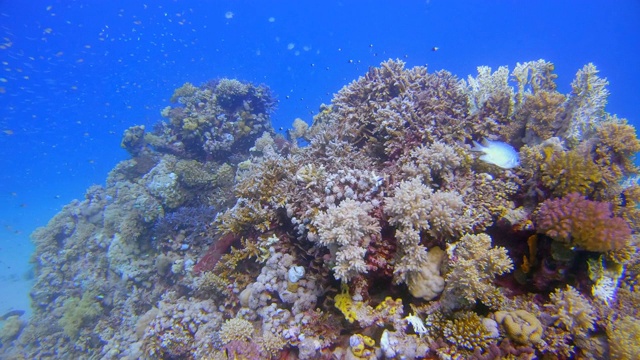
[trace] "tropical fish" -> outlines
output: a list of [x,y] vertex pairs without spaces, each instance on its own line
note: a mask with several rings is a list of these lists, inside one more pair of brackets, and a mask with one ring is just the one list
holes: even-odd
[[492,141],[485,138],[481,144],[475,141],[472,150],[485,153],[479,158],[486,162],[500,167],[504,169],[511,169],[520,165],[519,153],[510,145],[506,143],[498,141]]

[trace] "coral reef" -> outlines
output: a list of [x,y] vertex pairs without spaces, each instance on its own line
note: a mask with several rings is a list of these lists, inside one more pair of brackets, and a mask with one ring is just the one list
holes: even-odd
[[[15,318],[6,319],[0,335],[2,358],[191,359],[497,359],[638,358],[637,343],[640,294],[640,255],[637,250],[637,232],[640,228],[640,188],[634,155],[640,148],[635,128],[625,120],[606,113],[607,83],[590,63],[578,72],[568,95],[557,92],[553,63],[542,60],[516,64],[515,69],[479,67],[477,75],[461,80],[447,71],[429,72],[422,66],[407,69],[401,60],[388,60],[338,91],[329,105],[322,105],[311,126],[296,118],[286,136],[275,134],[268,119],[275,103],[267,87],[230,79],[213,80],[200,86],[187,83],[175,91],[162,115],[166,120],[153,127],[133,126],[124,132],[121,145],[133,158],[121,162],[110,172],[105,185],[88,188],[84,199],[71,202],[45,226],[35,231],[33,315],[26,324]],[[490,162],[473,145],[484,140],[497,147],[482,150],[499,156]]]

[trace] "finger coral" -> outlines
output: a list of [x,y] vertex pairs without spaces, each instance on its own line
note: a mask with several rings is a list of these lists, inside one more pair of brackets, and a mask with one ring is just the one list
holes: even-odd
[[588,200],[578,193],[572,193],[562,198],[545,200],[536,213],[536,223],[538,231],[556,240],[564,243],[571,247],[575,246],[588,251],[604,252],[623,248],[631,239],[631,229],[625,220],[612,214],[610,204]]

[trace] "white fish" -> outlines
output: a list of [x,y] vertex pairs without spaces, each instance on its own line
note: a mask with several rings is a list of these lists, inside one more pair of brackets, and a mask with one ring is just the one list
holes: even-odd
[[520,165],[519,153],[510,145],[506,143],[498,141],[492,141],[485,138],[481,144],[475,141],[472,150],[485,153],[479,158],[486,162],[500,167],[504,169],[511,169]]

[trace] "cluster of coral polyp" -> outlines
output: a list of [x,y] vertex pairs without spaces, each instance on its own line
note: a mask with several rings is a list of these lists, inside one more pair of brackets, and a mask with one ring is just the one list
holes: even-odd
[[[53,345],[66,357],[178,359],[385,359],[437,358],[446,359],[549,358],[640,359],[639,257],[637,250],[640,190],[633,158],[640,148],[634,127],[605,112],[607,83],[590,63],[577,73],[570,95],[557,93],[553,65],[543,60],[518,64],[515,69],[479,67],[477,76],[462,80],[445,71],[430,73],[425,67],[405,68],[404,62],[389,60],[339,91],[330,105],[322,105],[311,126],[296,119],[287,139],[271,132],[267,114],[271,102],[266,89],[226,79],[197,88],[187,83],[173,95],[183,106],[163,111],[170,121],[150,133],[137,126],[128,130],[122,143],[134,157],[116,166],[104,188],[91,188],[85,201],[69,204],[47,227],[36,232],[37,283],[33,291],[35,316],[9,348],[34,358],[45,358]],[[473,144],[488,139],[482,160]]]

